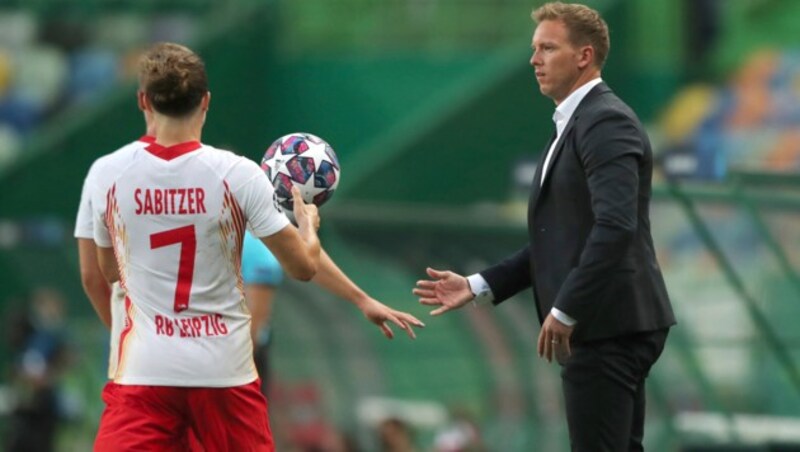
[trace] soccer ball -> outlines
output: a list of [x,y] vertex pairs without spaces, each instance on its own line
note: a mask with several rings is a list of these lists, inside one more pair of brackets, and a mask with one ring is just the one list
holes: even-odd
[[293,204],[291,190],[292,185],[297,186],[301,193],[303,200],[307,203],[313,203],[320,206],[331,198],[339,182],[341,172],[338,159],[333,149],[326,141],[312,134],[299,132],[286,135],[274,141],[267,149],[261,163],[261,167],[274,187],[277,200],[280,206],[289,211],[293,211]]

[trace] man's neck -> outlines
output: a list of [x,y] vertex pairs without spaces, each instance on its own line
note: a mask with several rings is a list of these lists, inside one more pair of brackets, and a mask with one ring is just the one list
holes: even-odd
[[581,87],[587,83],[597,78],[601,77],[600,71],[594,68],[593,70],[582,73],[576,80],[569,91],[562,99],[557,100],[553,99],[557,107],[559,105],[573,93]]
[[172,118],[161,115],[156,122],[155,127],[155,136],[158,144],[168,147],[173,145],[191,141],[201,141],[202,123],[196,117],[186,118]]

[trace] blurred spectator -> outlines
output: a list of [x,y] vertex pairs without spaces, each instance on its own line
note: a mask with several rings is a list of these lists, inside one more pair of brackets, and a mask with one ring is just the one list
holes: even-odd
[[482,439],[478,425],[466,411],[462,410],[456,410],[453,414],[451,422],[437,433],[434,439],[434,450],[437,452],[484,452],[487,450]]
[[64,300],[60,293],[52,289],[40,288],[35,291],[31,299],[31,311],[10,316],[13,323],[9,327],[11,348],[16,352],[11,380],[16,400],[10,416],[6,450],[10,452],[44,452],[54,450],[54,442],[61,416],[58,384],[68,361],[64,321]]
[[398,418],[387,418],[378,425],[378,435],[380,451],[385,452],[413,452],[417,450],[414,443],[414,436],[411,428],[405,421]]
[[342,430],[332,429],[328,430],[323,439],[321,446],[318,450],[320,452],[359,452],[360,450],[356,442],[352,436]]
[[290,452],[357,452],[361,450],[353,436],[330,423],[324,414],[320,389],[315,382],[301,381],[284,384],[276,379],[270,387],[269,407],[270,417],[270,424],[276,443],[276,450]]

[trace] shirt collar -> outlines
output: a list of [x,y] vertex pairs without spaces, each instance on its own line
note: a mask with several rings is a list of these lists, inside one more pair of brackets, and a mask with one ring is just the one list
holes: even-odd
[[156,157],[169,161],[188,153],[201,148],[202,147],[202,143],[198,141],[189,141],[166,147],[155,142],[148,145],[145,149]]
[[558,105],[553,115],[553,121],[558,122],[562,120],[569,119],[577,108],[580,103],[592,88],[602,82],[602,78],[598,77],[584,84],[574,91],[562,102]]

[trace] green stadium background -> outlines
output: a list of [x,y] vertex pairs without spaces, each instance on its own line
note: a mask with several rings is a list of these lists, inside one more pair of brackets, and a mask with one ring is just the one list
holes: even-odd
[[[348,433],[365,450],[377,450],[376,425],[390,415],[411,424],[418,450],[427,451],[460,413],[472,417],[490,451],[567,451],[567,440],[557,367],[536,359],[536,315],[527,292],[497,307],[473,307],[432,319],[410,293],[428,265],[470,273],[518,248],[525,240],[525,196],[514,183],[514,169],[536,157],[551,131],[552,104],[539,95],[528,61],[532,10],[540,0],[374,0],[232,1],[18,0],[0,4],[0,12],[25,10],[42,19],[61,16],[89,22],[111,12],[149,16],[176,12],[191,17],[199,30],[188,43],[206,59],[213,97],[203,140],[258,160],[272,139],[293,131],[307,131],[326,138],[337,151],[344,171],[335,199],[321,209],[323,245],[346,272],[373,296],[428,323],[415,342],[403,336],[387,342],[353,307],[306,284],[288,282],[279,291],[275,314],[273,422],[288,450],[293,437],[311,441],[328,428]],[[714,181],[676,180],[657,173],[652,213],[654,237],[679,321],[648,383],[647,450],[800,450],[800,281],[795,270],[800,261],[800,199],[794,165],[775,171],[755,154],[740,168],[734,166]],[[73,413],[61,425],[58,451],[89,450],[102,405],[99,395],[105,376],[106,335],[82,292],[72,229],[83,177],[94,159],[143,134],[142,118],[136,108],[134,80],[128,80],[94,102],[65,109],[37,128],[18,154],[0,167],[0,305],[5,313],[25,308],[30,293],[40,287],[56,288],[66,299],[71,362],[60,383]],[[670,110],[689,86],[728,87],[749,56],[765,47],[784,52],[800,49],[800,2],[789,0],[706,1],[718,8],[716,38],[701,54],[696,26],[698,2],[667,0],[586,1],[603,13],[611,28],[612,50],[603,78],[647,123],[658,153],[668,144]],[[0,430],[8,435],[15,350],[3,342]]]

